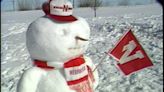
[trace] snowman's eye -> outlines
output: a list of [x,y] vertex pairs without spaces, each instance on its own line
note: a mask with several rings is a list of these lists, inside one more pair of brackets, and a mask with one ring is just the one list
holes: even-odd
[[64,35],[64,34],[62,30],[55,31],[56,33],[56,35],[60,35],[60,36]]
[[57,34],[61,36],[65,36],[68,35],[68,31],[66,29],[63,29],[56,31]]
[[64,35],[68,35],[68,31],[65,29],[62,30],[63,34]]

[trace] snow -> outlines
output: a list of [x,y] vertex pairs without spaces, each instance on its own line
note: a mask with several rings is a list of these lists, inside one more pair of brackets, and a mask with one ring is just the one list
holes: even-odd
[[[90,57],[91,57],[95,64],[99,63],[105,54],[109,49],[112,49],[119,39],[127,30],[130,27],[137,38],[152,61],[154,65],[153,67],[150,67],[137,72],[129,76],[124,76],[119,70],[116,66],[116,61],[112,57],[108,56],[104,59],[102,64],[98,67],[99,75],[100,79],[99,84],[95,92],[163,92],[163,66],[162,68],[163,62],[163,22],[162,13],[163,11],[161,6],[157,4],[150,5],[132,6],[122,7],[124,6],[116,7],[105,7],[99,8],[97,13],[98,17],[93,18],[93,11],[89,8],[76,8],[73,13],[77,16],[85,17],[89,24],[91,28],[91,34],[89,48],[85,54]],[[28,52],[26,48],[25,39],[25,33],[29,24],[36,19],[41,16],[43,16],[43,12],[39,10],[35,11],[9,12],[2,12],[1,19],[1,79],[1,92],[15,92],[18,81],[23,72],[27,69],[32,66]]]

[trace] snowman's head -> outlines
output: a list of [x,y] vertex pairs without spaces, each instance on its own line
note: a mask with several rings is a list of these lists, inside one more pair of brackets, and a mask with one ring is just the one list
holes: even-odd
[[90,30],[88,23],[82,18],[78,18],[78,20],[73,22],[65,23],[59,23],[55,22],[50,19],[46,17],[42,17],[37,20],[30,25],[27,32],[26,37],[27,48],[28,48],[30,54],[33,59],[43,60],[49,62],[65,62],[69,60],[77,57],[83,54],[86,50],[89,42]]

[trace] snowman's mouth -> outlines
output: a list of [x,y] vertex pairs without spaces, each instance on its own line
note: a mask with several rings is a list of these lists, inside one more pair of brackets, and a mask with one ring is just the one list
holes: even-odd
[[70,50],[78,50],[84,48],[86,46],[76,46],[78,47],[73,47],[67,48]]

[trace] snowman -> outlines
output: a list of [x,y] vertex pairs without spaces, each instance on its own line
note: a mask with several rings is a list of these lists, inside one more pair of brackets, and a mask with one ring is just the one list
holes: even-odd
[[94,91],[98,84],[98,73],[96,69],[94,72],[95,66],[90,58],[84,55],[84,51],[85,52],[89,43],[90,29],[88,24],[84,18],[72,16],[73,10],[72,4],[66,0],[52,0],[43,4],[43,10],[46,15],[39,18],[30,24],[26,33],[26,44],[34,66],[25,71],[19,81],[17,88],[17,92],[94,92]]

